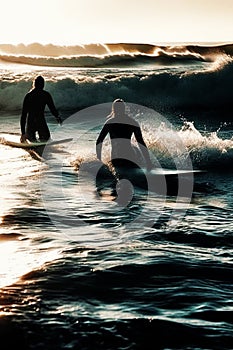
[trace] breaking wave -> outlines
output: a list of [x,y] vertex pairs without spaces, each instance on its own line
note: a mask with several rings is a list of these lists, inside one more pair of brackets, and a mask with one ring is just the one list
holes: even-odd
[[160,64],[171,65],[181,61],[184,63],[197,62],[213,62],[221,56],[225,55],[233,57],[233,45],[229,44],[212,46],[196,45],[169,45],[163,46],[148,44],[96,44],[69,46],[43,45],[35,43],[26,46],[22,44],[14,46],[14,45],[0,44],[0,60],[5,63],[9,63],[26,64],[35,66],[70,67],[86,67],[90,68],[105,67],[124,67],[160,65]]
[[[179,110],[191,110],[195,112],[204,111],[214,111],[220,113],[225,110],[231,112],[233,108],[233,62],[231,57],[212,65],[210,69],[203,69],[186,72],[175,70],[149,70],[143,71],[139,70],[122,70],[118,71],[114,70],[86,71],[57,71],[44,70],[38,71],[46,78],[46,89],[52,93],[57,107],[61,110],[79,110],[86,107],[101,103],[110,102],[119,97],[128,102],[136,103],[148,106],[162,112],[169,110],[173,112]],[[10,76],[10,72],[0,81],[0,106],[2,110],[8,111],[19,110],[22,106],[22,101],[26,93],[30,88],[35,75],[35,71]]]

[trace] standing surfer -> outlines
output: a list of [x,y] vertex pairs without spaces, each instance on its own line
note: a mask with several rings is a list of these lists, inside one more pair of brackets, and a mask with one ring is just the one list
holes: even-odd
[[49,92],[44,90],[44,79],[42,76],[38,76],[35,80],[34,87],[31,91],[27,93],[24,99],[23,104],[22,112],[20,121],[21,129],[21,142],[25,142],[27,140],[32,141],[36,141],[36,132],[38,132],[39,137],[40,141],[47,141],[50,137],[50,132],[47,123],[45,119],[44,112],[46,105],[48,106],[51,112],[55,117],[59,124],[61,123],[61,119],[57,110],[54,104],[52,97]]

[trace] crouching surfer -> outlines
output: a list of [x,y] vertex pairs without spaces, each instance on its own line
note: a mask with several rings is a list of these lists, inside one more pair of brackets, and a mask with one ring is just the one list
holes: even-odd
[[[148,150],[142,135],[141,129],[138,123],[133,118],[126,114],[125,105],[124,101],[121,99],[116,99],[112,105],[112,111],[108,119],[104,125],[96,141],[96,151],[97,157],[101,162],[102,146],[105,137],[109,134],[111,142],[111,162],[113,166],[113,172],[115,175],[116,183],[112,185],[116,188],[117,196],[117,200],[119,204],[124,205],[128,204],[133,199],[133,189],[132,185],[134,186],[140,177],[140,181],[144,182],[147,188],[147,183],[144,172],[140,170],[140,158],[144,158],[147,170],[151,170],[152,164]],[[140,150],[132,145],[131,139],[134,134]],[[139,170],[140,176],[135,177],[135,171]],[[97,173],[96,181],[98,189],[99,178]]]
[[137,142],[142,155],[145,161],[147,170],[149,170],[152,168],[152,164],[148,150],[142,135],[141,129],[137,121],[133,119],[133,118],[126,114],[124,101],[121,99],[116,99],[112,105],[112,111],[108,119],[104,125],[97,139],[96,144],[96,148],[97,158],[101,161],[102,144],[108,133],[110,135],[111,143],[111,161],[114,167],[118,168],[120,167],[124,168],[125,167],[131,168],[137,167],[138,159],[138,154],[132,144],[131,141],[132,136],[134,135]]

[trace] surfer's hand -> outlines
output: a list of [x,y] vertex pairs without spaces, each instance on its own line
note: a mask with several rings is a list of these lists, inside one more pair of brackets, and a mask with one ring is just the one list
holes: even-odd
[[23,143],[25,143],[27,139],[27,135],[26,134],[22,134],[20,138],[20,142]]
[[62,121],[61,117],[57,117],[57,122],[60,124],[58,125],[62,125]]

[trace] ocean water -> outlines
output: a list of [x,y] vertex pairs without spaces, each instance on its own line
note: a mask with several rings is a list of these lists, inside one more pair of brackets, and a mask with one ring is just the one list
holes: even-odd
[[[233,84],[232,80],[233,64],[232,44],[204,45],[96,45],[68,47],[44,46],[36,44],[27,46],[0,45],[0,88],[0,139],[0,173],[1,195],[0,218],[0,349],[49,349],[232,349],[233,279],[232,265],[233,259],[233,201],[232,197],[233,145]],[[127,182],[129,194],[124,193],[125,202],[120,201],[121,195],[109,181],[108,173],[95,157],[95,140],[111,109],[112,100],[119,97],[125,100],[128,112],[139,122],[155,168],[203,170],[192,175],[178,176],[177,181],[166,183],[164,176],[155,191],[148,174],[148,190],[139,185]],[[63,126],[58,126],[47,110],[46,116],[53,140],[73,137],[71,142],[44,149],[41,162],[25,150],[6,146],[2,139],[19,141],[19,121],[23,98],[31,87],[33,79],[40,74],[46,78],[46,90],[50,91],[63,119]],[[109,161],[109,140],[105,141],[103,152],[105,162]],[[177,189],[172,194],[169,190],[169,184]]]

